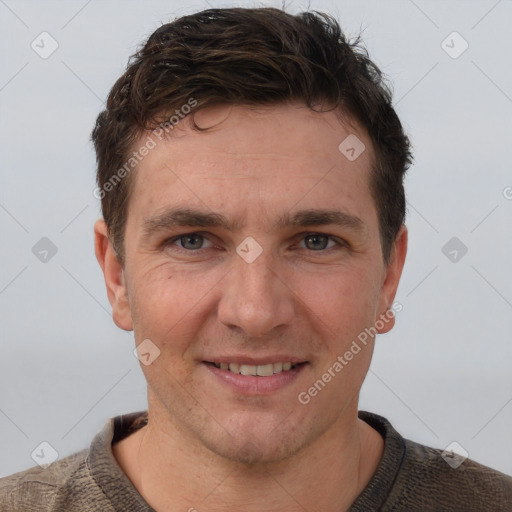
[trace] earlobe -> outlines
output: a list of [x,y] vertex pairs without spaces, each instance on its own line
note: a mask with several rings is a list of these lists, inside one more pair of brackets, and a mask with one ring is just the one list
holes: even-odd
[[379,309],[379,317],[376,321],[376,326],[378,334],[383,334],[389,331],[394,327],[396,310],[392,307],[404,265],[407,251],[408,235],[406,226],[402,225],[395,238],[391,252],[389,262],[385,270],[385,274],[381,290]]
[[108,235],[108,229],[104,220],[100,219],[94,224],[95,246],[95,254],[103,273],[109,301],[112,307],[112,314],[114,322],[119,328],[129,331],[133,329],[130,306],[129,304],[125,279],[124,270],[117,257]]

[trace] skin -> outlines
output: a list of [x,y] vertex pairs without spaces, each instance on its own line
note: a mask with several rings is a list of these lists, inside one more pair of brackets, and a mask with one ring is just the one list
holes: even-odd
[[[103,219],[95,224],[96,255],[102,268],[116,326],[134,332],[137,345],[147,338],[159,348],[161,354],[149,365],[140,364],[148,383],[148,425],[113,446],[115,457],[143,498],[157,511],[207,511],[228,510],[261,511],[347,510],[373,476],[383,453],[383,438],[357,416],[359,392],[371,360],[374,338],[306,405],[299,403],[298,394],[308,390],[366,328],[374,325],[393,303],[406,255],[407,231],[403,225],[395,240],[388,265],[383,261],[377,212],[369,188],[369,172],[375,156],[369,136],[352,118],[331,112],[315,113],[300,103],[253,108],[240,105],[199,110],[195,119],[200,126],[212,126],[207,132],[192,131],[187,117],[138,164],[128,213],[125,236],[125,266],[121,266],[110,243]],[[268,356],[277,362],[284,353],[308,362],[292,383],[271,393],[249,395],[236,392],[213,374],[202,361],[223,355]],[[240,225],[234,232],[218,227],[173,227],[145,237],[142,222],[167,207],[180,205],[221,213],[230,219],[240,219]],[[275,223],[280,214],[311,208],[336,208],[362,219],[363,230],[329,225],[277,229]],[[337,147],[350,134],[355,134],[367,147],[355,161],[349,161]],[[253,263],[247,263],[235,250],[250,235],[264,250]],[[191,232],[202,236],[189,240],[165,241]],[[333,237],[309,240],[309,233],[319,233]],[[391,318],[379,332],[384,334],[394,326]]]

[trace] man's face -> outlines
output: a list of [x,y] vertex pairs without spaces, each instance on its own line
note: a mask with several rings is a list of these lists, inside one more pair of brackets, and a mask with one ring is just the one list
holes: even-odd
[[[133,328],[137,344],[149,339],[161,352],[150,365],[141,365],[147,380],[150,417],[158,418],[162,429],[172,426],[192,441],[221,456],[242,461],[283,459],[308,445],[330,430],[334,432],[357,407],[358,394],[369,365],[374,343],[370,340],[314,397],[306,405],[298,399],[344,354],[365,328],[371,327],[392,304],[405,254],[386,268],[381,250],[377,212],[369,188],[369,174],[374,156],[370,139],[355,123],[342,125],[334,112],[318,114],[301,105],[284,105],[252,109],[246,106],[220,107],[197,112],[197,124],[216,125],[205,132],[194,131],[183,120],[168,141],[160,142],[137,166],[124,237],[126,258],[119,291],[126,287],[127,301],[112,299],[116,323],[127,330]],[[231,225],[172,225],[166,212],[179,208],[223,216]],[[303,210],[331,210],[341,212],[341,224],[324,224],[317,219],[312,225],[287,224]],[[337,148],[349,134],[355,134],[367,147],[353,162]],[[277,371],[272,376],[238,375],[219,363],[242,365],[245,373]],[[279,363],[292,362],[296,367],[279,373]],[[381,332],[391,329],[391,320]]]

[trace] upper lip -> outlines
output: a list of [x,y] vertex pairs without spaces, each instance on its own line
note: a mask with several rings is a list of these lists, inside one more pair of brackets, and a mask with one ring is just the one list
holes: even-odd
[[231,355],[229,356],[217,356],[203,360],[204,362],[220,364],[221,363],[230,363],[252,365],[256,366],[265,364],[290,362],[293,364],[304,363],[308,361],[303,358],[297,358],[296,356],[284,355],[272,355],[263,357],[239,356]]

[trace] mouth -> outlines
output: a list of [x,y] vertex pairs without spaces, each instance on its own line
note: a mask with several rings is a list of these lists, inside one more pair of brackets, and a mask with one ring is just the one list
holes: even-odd
[[247,376],[268,377],[293,370],[302,365],[308,364],[304,362],[293,363],[289,361],[283,362],[270,362],[268,363],[255,365],[239,363],[219,362],[213,362],[205,361],[203,362],[223,371],[228,371],[234,374]]
[[218,382],[232,390],[239,396],[243,395],[250,396],[265,396],[290,386],[296,381],[308,365],[309,361],[289,360],[280,361],[258,360],[249,360],[245,358],[240,358],[235,361],[231,361],[227,358],[222,361],[202,361],[204,367],[213,378],[214,382]]

